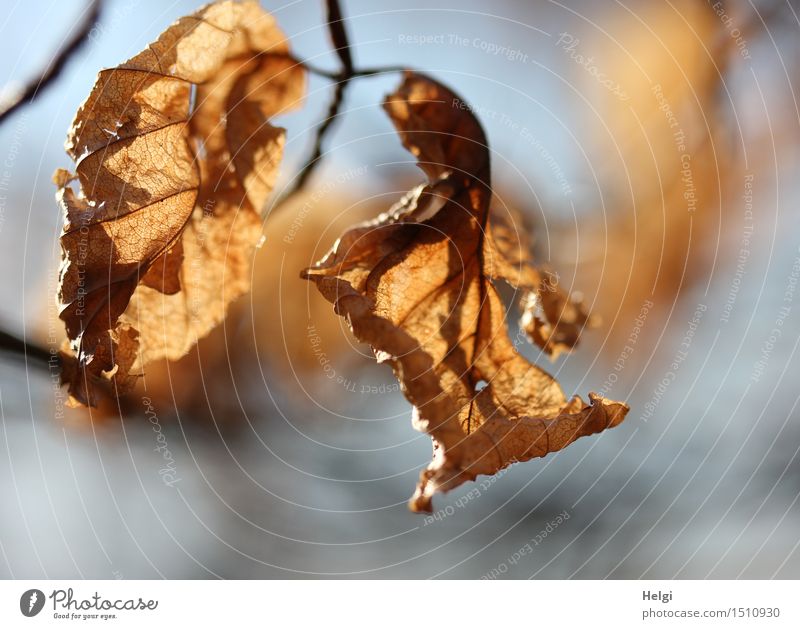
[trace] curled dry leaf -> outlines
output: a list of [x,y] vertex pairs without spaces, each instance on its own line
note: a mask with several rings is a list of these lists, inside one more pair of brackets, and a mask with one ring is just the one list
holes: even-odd
[[[90,405],[96,384],[111,381],[119,393],[131,385],[146,363],[161,358],[178,359],[223,319],[229,304],[248,289],[251,255],[262,233],[259,212],[273,186],[284,146],[284,130],[270,125],[267,120],[299,103],[304,91],[304,70],[290,60],[284,35],[256,1],[210,4],[176,22],[142,52],[115,68],[101,71],[87,100],[80,107],[68,135],[66,150],[76,163],[76,173],[56,172],[57,196],[65,216],[59,293],[60,313],[67,331],[63,376],[74,401]],[[74,178],[80,183],[80,195],[69,186]]]
[[551,354],[574,345],[586,318],[577,303],[568,300],[529,263],[512,222],[490,211],[490,157],[484,132],[472,113],[457,106],[462,100],[437,82],[417,74],[407,74],[399,90],[387,97],[384,106],[407,149],[415,155],[430,181],[410,192],[387,213],[345,232],[322,262],[302,272],[351,324],[355,336],[372,346],[379,361],[389,362],[414,408],[414,425],[433,437],[434,459],[423,473],[410,505],[414,511],[429,511],[434,493],[447,491],[480,474],[493,474],[513,462],[528,460],[563,448],[581,436],[596,433],[621,423],[629,407],[591,394],[588,405],[576,396],[568,401],[556,380],[520,355],[508,334],[505,308],[495,284],[502,280],[522,290],[526,306],[523,323],[544,351]]
[[559,286],[559,277],[548,270],[539,271],[529,258],[530,248],[523,233],[519,231],[522,222],[515,212],[507,208],[502,212],[491,210],[489,220],[489,228],[486,235],[491,251],[495,252],[493,259],[497,270],[488,269],[492,278],[505,281],[521,292],[519,302],[521,311],[520,326],[532,341],[554,360],[563,352],[568,352],[576,346],[583,330],[598,325],[597,317],[589,315],[583,307],[582,300],[579,296],[565,294]]

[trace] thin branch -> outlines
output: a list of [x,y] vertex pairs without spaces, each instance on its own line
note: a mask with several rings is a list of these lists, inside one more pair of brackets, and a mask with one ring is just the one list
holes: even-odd
[[[0,105],[0,125],[16,111],[34,100],[42,90],[60,76],[70,58],[81,48],[99,18],[101,10],[101,0],[92,0],[77,31],[53,58],[40,75],[29,82],[26,86]],[[59,358],[47,349],[30,343],[0,328],[0,351],[25,360],[27,365],[29,358],[30,363],[45,368],[59,367]]]
[[[335,78],[339,79],[335,87],[334,95],[329,105],[328,111],[319,126],[311,153],[299,171],[292,185],[273,205],[270,214],[274,213],[303,188],[321,160],[324,141],[332,126],[338,116],[344,99],[346,89],[352,79],[374,77],[382,74],[411,71],[407,66],[387,66],[354,70],[348,75],[336,74]],[[305,65],[307,70],[312,71],[309,67]]]
[[35,99],[43,89],[53,82],[60,75],[68,61],[81,46],[85,43],[92,28],[98,20],[101,10],[101,0],[91,0],[86,14],[77,31],[67,43],[54,57],[39,76],[32,80],[20,90],[8,98],[6,103],[0,103],[0,125],[4,122],[8,117],[21,107]]
[[413,69],[407,66],[383,66],[379,67],[369,68],[354,71],[351,78],[370,77],[390,73],[395,73],[399,72],[401,73],[414,71]]
[[282,203],[302,189],[313,173],[321,158],[325,138],[339,114],[350,78],[349,77],[337,83],[335,87],[334,94],[325,117],[318,127],[312,151],[301,168],[291,187],[280,201]]
[[52,354],[48,349],[29,343],[22,339],[4,331],[0,330],[0,351],[1,351],[25,360],[27,364],[29,358],[32,363],[44,368],[50,368],[54,360],[58,361],[57,355]]
[[339,114],[350,81],[355,74],[350,50],[350,46],[338,0],[326,0],[327,10],[327,26],[337,55],[342,65],[342,70],[336,76],[336,83],[333,97],[329,105],[327,113],[317,130],[312,150],[291,186],[273,206],[273,212],[302,189],[319,163],[322,155],[324,141]]
[[338,0],[327,0],[327,20],[329,32],[332,40],[334,49],[341,62],[343,69],[343,75],[352,77],[354,69],[348,37],[344,26],[344,22]]
[[330,71],[319,68],[287,52],[277,52],[267,51],[258,54],[255,58],[259,59],[264,57],[280,59],[285,59],[293,62],[295,65],[300,66],[310,73],[332,80],[338,80],[340,76],[340,72],[336,71]]

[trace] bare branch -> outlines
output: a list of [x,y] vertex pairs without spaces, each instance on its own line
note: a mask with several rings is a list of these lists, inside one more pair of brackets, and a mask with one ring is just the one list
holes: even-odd
[[327,0],[327,19],[329,32],[334,46],[334,49],[342,64],[344,76],[352,76],[354,68],[350,48],[348,37],[344,26],[344,22],[338,0]]
[[4,103],[0,103],[0,125],[4,122],[8,117],[21,107],[34,100],[42,90],[55,80],[60,75],[68,61],[81,46],[85,43],[92,28],[99,18],[102,0],[92,0],[77,31],[67,43],[53,58],[40,75],[32,80],[20,90],[15,93]]
[[24,339],[17,337],[7,332],[0,330],[0,351],[25,360],[27,364],[29,358],[33,364],[37,364],[41,367],[48,368],[54,356],[48,349],[26,342]]
[[350,45],[344,25],[344,20],[338,0],[326,0],[328,27],[335,51],[342,64],[342,70],[336,77],[337,81],[327,113],[318,128],[311,153],[305,161],[292,185],[275,204],[276,208],[303,188],[317,166],[322,155],[324,141],[339,114],[350,81],[356,73],[354,68],[350,51]]

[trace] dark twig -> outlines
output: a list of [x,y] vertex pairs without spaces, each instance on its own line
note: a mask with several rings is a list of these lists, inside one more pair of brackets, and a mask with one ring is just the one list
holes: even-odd
[[[92,28],[98,20],[101,10],[101,0],[91,0],[85,16],[78,29],[63,48],[59,50],[41,74],[30,82],[16,94],[0,105],[0,125],[16,111],[34,100],[42,90],[54,81],[61,73],[69,60],[85,42]],[[26,360],[30,359],[31,363],[47,368],[52,366],[53,356],[47,349],[28,343],[24,340],[0,329],[0,351]]]
[[26,360],[30,359],[31,363],[35,364],[41,367],[49,368],[53,359],[53,355],[48,349],[32,344],[28,343],[24,340],[9,333],[0,330],[0,351],[2,351]]
[[259,54],[257,58],[266,57],[278,59],[286,59],[292,61],[295,65],[300,66],[310,73],[332,80],[337,80],[340,76],[340,72],[336,71],[330,71],[319,68],[287,52],[276,52],[268,51]]
[[32,80],[18,92],[9,97],[6,103],[0,103],[0,125],[18,109],[36,98],[40,92],[58,77],[73,54],[85,43],[92,28],[99,18],[102,0],[91,0],[86,14],[77,31],[67,43],[53,58],[40,75]]
[[339,114],[344,98],[347,86],[351,77],[341,79],[335,86],[334,94],[325,117],[319,126],[316,134],[313,148],[311,153],[301,168],[298,175],[289,191],[285,195],[284,200],[298,191],[303,188],[315,169],[322,155],[323,143],[328,133]]
[[[0,105],[0,124],[17,110],[31,102],[37,97],[41,90],[57,78],[63,70],[68,60],[81,46],[99,17],[102,1],[92,0],[88,12],[75,36],[57,54],[39,77],[32,81],[17,95],[10,102]],[[43,368],[59,367],[58,354],[54,355],[47,349],[28,342],[0,328],[0,352],[11,357],[15,357]],[[292,58],[297,63],[304,66],[310,72],[333,79],[338,78],[338,73],[333,73],[313,67],[303,61]]]
[[312,150],[291,186],[275,204],[276,209],[302,189],[313,173],[321,158],[324,141],[339,114],[350,81],[355,74],[349,43],[340,6],[338,0],[326,0],[328,29],[337,55],[341,62],[343,68],[336,76],[336,83],[333,97],[330,103],[325,117],[322,121],[317,130]]
[[401,72],[409,72],[414,70],[407,66],[380,66],[382,67],[367,68],[354,71],[352,75],[353,78],[362,77],[367,77],[376,76],[381,74]]
[[329,32],[333,43],[334,49],[342,64],[343,72],[345,76],[352,76],[354,69],[349,42],[345,28],[344,22],[338,0],[327,0],[327,20]]

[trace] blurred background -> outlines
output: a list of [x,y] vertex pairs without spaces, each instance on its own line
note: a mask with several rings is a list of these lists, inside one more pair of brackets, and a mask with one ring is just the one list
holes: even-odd
[[[253,293],[236,304],[225,324],[177,364],[152,366],[144,386],[121,404],[88,411],[64,409],[64,395],[42,364],[0,354],[0,576],[7,578],[265,578],[330,577],[393,578],[800,578],[800,431],[797,382],[800,338],[800,8],[795,0],[558,2],[447,2],[343,0],[355,61],[360,66],[404,65],[423,70],[450,86],[474,107],[490,138],[497,203],[520,211],[533,240],[537,259],[558,273],[562,286],[578,291],[604,323],[584,336],[578,350],[551,363],[531,347],[526,355],[555,374],[568,394],[596,391],[631,405],[623,425],[548,457],[512,467],[491,482],[468,484],[434,500],[435,517],[411,514],[405,504],[431,454],[430,438],[411,429],[410,410],[388,368],[376,364],[298,271],[323,255],[346,226],[383,211],[422,177],[378,105],[399,80],[397,73],[361,79],[352,85],[320,166],[302,194],[269,218],[252,271]],[[0,327],[48,348],[58,346],[64,333],[55,306],[61,220],[50,178],[56,167],[72,167],[62,148],[68,126],[101,68],[116,65],[142,49],[175,19],[198,8],[191,1],[107,0],[86,45],[73,57],[57,82],[0,126]],[[0,84],[14,86],[39,73],[87,10],[82,1],[12,0],[0,21]],[[296,55],[334,70],[321,1],[264,2],[290,38]],[[289,185],[308,153],[332,92],[330,80],[310,76],[306,107],[277,121],[288,129],[287,151],[276,196]]]

